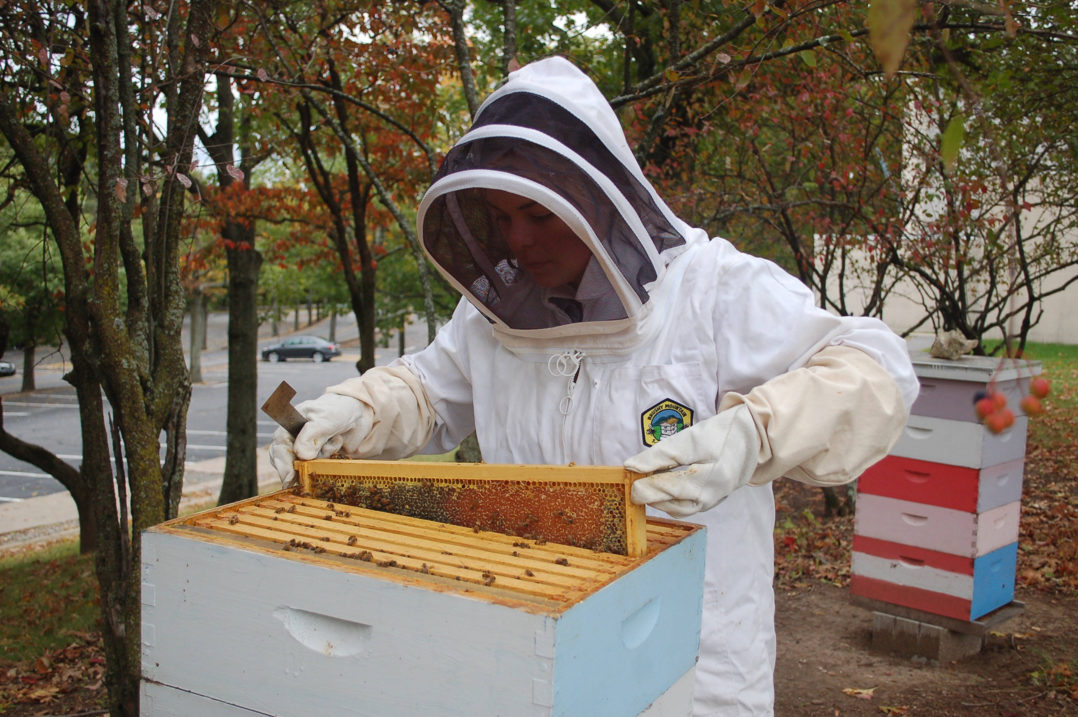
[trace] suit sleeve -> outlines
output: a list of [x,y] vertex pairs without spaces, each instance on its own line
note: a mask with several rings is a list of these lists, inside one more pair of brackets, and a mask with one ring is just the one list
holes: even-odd
[[843,346],[829,346],[816,354],[803,366],[769,380],[745,394],[727,393],[720,403],[720,411],[742,403],[749,408],[760,439],[758,464],[749,482],[758,486],[783,475],[815,486],[838,485],[854,480],[866,469],[884,457],[901,435],[908,414],[898,384],[877,361],[861,350]]

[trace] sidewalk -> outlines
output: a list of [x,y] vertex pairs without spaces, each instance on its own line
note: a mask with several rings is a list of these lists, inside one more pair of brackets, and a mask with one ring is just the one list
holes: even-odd
[[[78,538],[79,523],[75,503],[68,492],[59,492],[48,495],[0,505],[0,554],[6,553],[63,539]],[[224,456],[187,464],[180,507],[181,512],[214,506],[219,494],[225,463]],[[269,464],[267,448],[262,446],[257,452],[259,491],[276,490],[280,485],[277,475]]]

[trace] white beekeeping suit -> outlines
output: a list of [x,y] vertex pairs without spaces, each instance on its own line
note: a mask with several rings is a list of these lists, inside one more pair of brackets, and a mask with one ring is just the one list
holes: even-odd
[[[355,457],[398,458],[418,452],[445,452],[475,430],[485,461],[496,463],[621,465],[650,472],[687,465],[687,472],[638,481],[633,500],[707,526],[707,560],[700,653],[696,670],[695,715],[764,715],[773,712],[774,602],[772,589],[774,501],[769,481],[784,475],[818,485],[845,483],[886,454],[899,435],[918,388],[904,342],[875,319],[834,316],[814,306],[811,292],[781,269],[679,220],[648,184],[607,101],[588,78],[564,59],[551,57],[516,70],[481,106],[472,128],[451,150],[419,207],[418,226],[425,251],[463,297],[452,318],[428,348],[331,388],[320,398],[298,407],[312,420],[294,443],[282,431],[270,452],[286,480],[293,455],[307,459],[341,450]],[[510,193],[548,209],[586,244],[592,256],[578,283],[561,287],[541,286],[522,268],[493,220],[486,196],[490,190]]]

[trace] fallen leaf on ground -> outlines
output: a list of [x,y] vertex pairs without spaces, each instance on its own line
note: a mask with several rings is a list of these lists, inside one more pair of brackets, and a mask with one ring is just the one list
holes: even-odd
[[843,688],[843,693],[856,698],[861,699],[869,700],[873,698],[875,688]]

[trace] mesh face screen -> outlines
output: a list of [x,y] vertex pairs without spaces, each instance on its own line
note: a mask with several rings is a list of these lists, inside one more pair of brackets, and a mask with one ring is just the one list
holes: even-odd
[[475,123],[475,128],[490,124],[510,124],[537,130],[556,138],[575,151],[614,182],[632,205],[646,227],[651,238],[659,252],[684,243],[684,239],[666,219],[648,191],[618,159],[588,125],[557,103],[545,97],[528,92],[516,92],[504,96],[485,109]]
[[[439,266],[509,326],[516,329],[548,328],[570,322],[567,318],[540,305],[536,286],[517,265],[516,259],[493,219],[484,188],[474,188],[453,192],[436,198],[427,210],[420,227],[423,243]],[[641,303],[649,301],[645,286],[656,279],[655,269],[638,237],[601,187],[569,159],[546,148],[518,138],[493,137],[458,145],[449,153],[440,171],[440,176],[476,169],[494,170],[534,182],[557,194],[577,211],[603,246],[614,270],[622,275]],[[605,320],[624,319],[626,315],[623,307],[620,313]],[[604,278],[608,294],[614,290]]]
[[496,481],[350,475],[314,474],[311,478],[310,496],[336,504],[370,509],[534,540],[545,541],[623,555],[627,554],[626,515],[624,488],[621,484],[514,480]]

